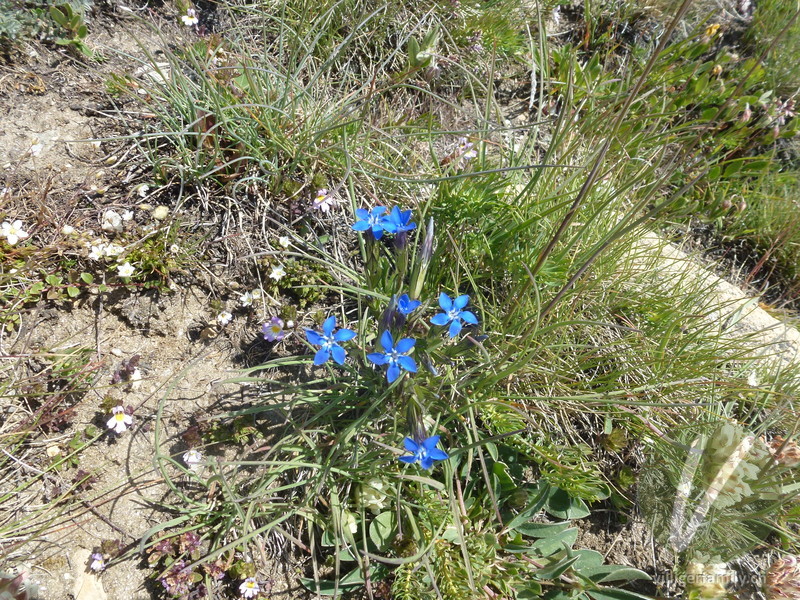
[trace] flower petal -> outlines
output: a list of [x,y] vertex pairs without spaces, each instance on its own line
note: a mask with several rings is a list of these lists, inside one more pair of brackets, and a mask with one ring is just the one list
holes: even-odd
[[430,456],[426,455],[425,454],[420,461],[420,465],[421,465],[423,469],[428,470],[432,469],[433,465],[433,460]]
[[369,219],[370,215],[369,211],[365,209],[361,208],[359,208],[355,210],[356,216],[357,216],[359,220],[361,220],[365,221]]
[[317,366],[321,365],[328,361],[330,357],[330,352],[325,348],[321,349],[315,354],[313,364]]
[[341,346],[337,345],[333,345],[331,349],[331,353],[333,357],[334,361],[340,365],[344,364],[346,356],[346,352]]
[[388,383],[393,383],[400,375],[401,371],[397,363],[391,363],[386,373]]
[[310,329],[305,329],[306,336],[309,342],[314,345],[321,345],[324,343],[324,339],[323,339],[318,332]]
[[469,295],[461,295],[454,300],[454,304],[455,308],[459,309],[463,309],[468,304],[469,300]]
[[439,298],[439,304],[442,309],[446,312],[452,309],[453,305],[453,301],[448,295],[441,291]]
[[326,337],[330,337],[336,325],[336,316],[331,315],[324,321],[323,326],[323,331]]
[[412,464],[416,462],[417,459],[416,456],[402,456],[398,458],[401,461],[408,464]]
[[111,429],[115,428],[116,424],[116,418],[117,417],[113,416],[107,421],[107,428]]
[[352,330],[345,328],[343,328],[335,333],[333,337],[335,341],[339,342],[343,342],[348,341],[356,337],[357,333]]
[[400,356],[397,360],[398,364],[405,370],[412,373],[417,373],[417,367],[414,359],[408,356]]
[[367,359],[371,362],[376,365],[384,365],[388,362],[388,358],[385,354],[379,353],[371,353],[367,355]]
[[370,228],[371,227],[369,223],[365,220],[361,220],[354,223],[351,227],[352,229],[356,231],[364,231]]
[[437,448],[433,448],[429,453],[429,456],[435,461],[445,460],[449,459],[449,455],[444,451]]
[[383,228],[380,224],[376,224],[372,226],[372,232],[375,239],[378,240],[383,236]]
[[426,451],[430,452],[432,450],[436,447],[440,440],[440,435],[435,435],[430,437],[423,441],[422,445]]
[[466,322],[473,325],[477,325],[478,321],[477,317],[470,311],[462,311],[459,316]]
[[447,323],[451,320],[446,313],[438,313],[431,318],[431,323],[435,325],[443,326],[448,324]]
[[394,345],[393,338],[389,330],[385,330],[381,336],[380,342],[385,352],[390,353],[393,349]]
[[454,319],[450,326],[449,331],[449,337],[453,338],[457,336],[460,332],[462,328],[462,325],[459,319]]
[[414,453],[418,451],[420,447],[416,441],[409,437],[404,437],[404,448],[408,451]]
[[396,351],[401,354],[406,354],[414,347],[416,340],[409,338],[404,338],[397,342]]

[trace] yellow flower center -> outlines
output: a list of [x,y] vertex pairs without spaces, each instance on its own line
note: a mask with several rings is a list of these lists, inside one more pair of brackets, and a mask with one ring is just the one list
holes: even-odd
[[125,414],[122,412],[120,412],[115,414],[115,419],[118,421],[123,421],[124,419]]

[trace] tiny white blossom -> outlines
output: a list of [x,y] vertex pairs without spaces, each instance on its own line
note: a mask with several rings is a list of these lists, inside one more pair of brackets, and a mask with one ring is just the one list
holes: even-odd
[[169,207],[162,205],[160,205],[153,210],[152,215],[154,219],[160,221],[166,219],[169,215]]
[[132,417],[125,413],[124,407],[120,405],[112,409],[112,416],[107,423],[107,427],[114,430],[118,434],[123,433],[127,428],[127,427],[132,425],[133,421]]
[[22,220],[15,220],[12,222],[4,221],[0,227],[0,236],[5,237],[8,243],[13,246],[20,240],[29,237],[29,234],[22,229]]
[[253,289],[250,293],[254,301],[258,300],[262,297],[262,293],[260,289]]
[[124,252],[124,248],[118,244],[110,243],[104,247],[103,250],[104,255],[108,257],[116,257]]
[[240,303],[242,307],[250,307],[254,300],[252,292],[247,292],[240,296]]
[[132,390],[136,390],[140,387],[142,382],[142,376],[141,372],[138,367],[135,367],[131,373],[129,377],[129,383]]
[[748,376],[747,379],[747,385],[754,388],[759,386],[759,380],[758,375],[755,371],[751,371]]
[[92,260],[101,260],[105,255],[105,246],[101,244],[96,245],[91,245],[91,250],[87,256]]
[[74,234],[76,230],[73,226],[66,224],[61,228],[61,233],[64,235],[70,235]]
[[105,562],[102,553],[95,553],[91,555],[92,561],[90,565],[90,569],[97,572],[102,572],[105,568]]
[[122,218],[115,210],[107,210],[103,215],[101,227],[104,231],[122,231]]
[[185,26],[193,26],[198,24],[199,20],[196,15],[196,10],[189,8],[186,15],[182,15],[181,18],[182,21]]
[[216,319],[218,323],[222,326],[226,326],[232,320],[233,316],[230,312],[226,311],[222,311],[217,315]]
[[150,188],[149,185],[145,184],[139,184],[135,189],[137,193],[141,198],[145,198]]
[[287,249],[290,245],[290,240],[288,236],[282,236],[278,238],[278,244],[282,247]]
[[240,585],[239,589],[240,593],[244,598],[248,599],[256,597],[260,593],[260,588],[257,582],[254,577],[249,577]]
[[128,221],[132,220],[134,215],[133,211],[129,210],[126,210],[122,212],[121,217],[123,221]]
[[135,273],[135,269],[128,261],[123,264],[117,266],[118,275],[121,277],[130,277]]
[[327,213],[331,207],[335,206],[337,202],[335,198],[330,194],[329,194],[327,189],[320,189],[312,203],[312,208]]
[[283,278],[286,274],[284,267],[282,265],[278,265],[273,267],[269,276],[272,280],[278,281]]
[[188,467],[193,470],[198,465],[203,461],[203,456],[201,452],[195,449],[191,449],[182,455],[183,460]]

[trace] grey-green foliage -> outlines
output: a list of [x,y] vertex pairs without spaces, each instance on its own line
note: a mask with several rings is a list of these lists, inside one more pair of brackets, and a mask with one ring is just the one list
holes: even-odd
[[63,34],[59,25],[51,18],[51,7],[66,6],[74,13],[82,17],[92,6],[92,0],[72,0],[68,1],[52,0],[35,1],[15,0],[0,0],[0,47],[30,39],[50,39]]

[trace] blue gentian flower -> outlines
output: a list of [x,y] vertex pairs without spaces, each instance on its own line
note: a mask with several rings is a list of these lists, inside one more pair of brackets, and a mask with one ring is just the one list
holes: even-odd
[[417,227],[416,223],[410,221],[412,213],[412,210],[402,211],[396,206],[391,209],[389,214],[385,217],[385,221],[393,226],[393,233],[398,233],[412,231]]
[[442,292],[439,298],[439,305],[445,312],[436,314],[431,318],[431,322],[435,325],[444,326],[450,323],[449,334],[451,338],[456,337],[460,332],[463,326],[461,322],[462,320],[468,324],[475,325],[479,322],[476,317],[472,312],[463,310],[466,306],[469,300],[469,295],[463,295],[459,296],[453,300],[446,294]]
[[400,375],[402,370],[413,373],[417,373],[417,366],[413,358],[407,355],[411,350],[415,344],[415,340],[410,338],[406,338],[399,340],[395,348],[392,335],[387,329],[382,335],[380,341],[385,353],[371,353],[367,355],[368,360],[377,365],[389,365],[386,374],[389,383],[394,382]]
[[395,233],[395,224],[385,216],[386,208],[382,206],[377,206],[370,211],[363,209],[356,209],[356,215],[359,219],[352,225],[352,229],[356,231],[362,231],[371,230],[376,241],[382,237],[384,232]]
[[344,364],[346,353],[344,349],[338,344],[352,339],[356,337],[356,333],[349,329],[344,328],[340,329],[334,333],[336,322],[335,316],[330,316],[324,321],[322,334],[314,330],[309,329],[305,329],[306,337],[310,343],[321,347],[315,355],[314,360],[314,365],[321,365],[328,361],[332,356],[335,362],[340,365]]
[[421,302],[418,300],[411,300],[407,294],[403,294],[397,298],[397,311],[403,315],[409,315],[421,305]]
[[404,446],[407,451],[412,453],[412,456],[400,456],[399,460],[408,464],[412,464],[419,461],[423,469],[430,470],[433,466],[434,461],[440,461],[448,459],[450,455],[436,447],[441,437],[437,435],[430,437],[419,443],[407,436],[404,440]]

